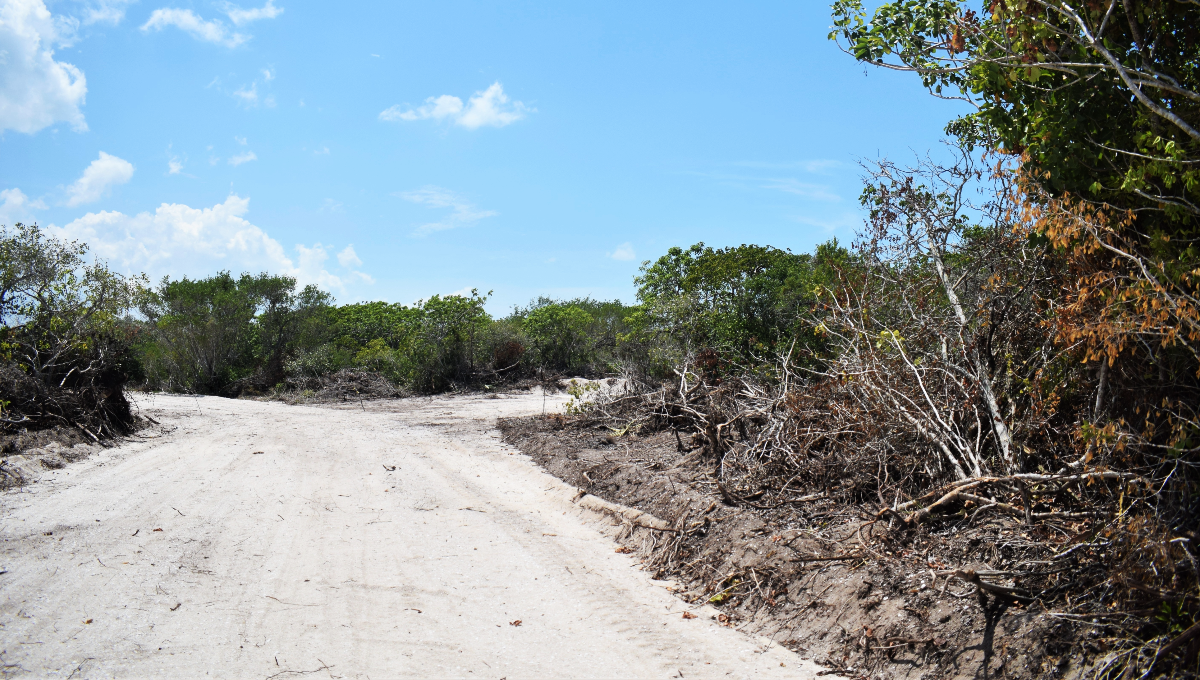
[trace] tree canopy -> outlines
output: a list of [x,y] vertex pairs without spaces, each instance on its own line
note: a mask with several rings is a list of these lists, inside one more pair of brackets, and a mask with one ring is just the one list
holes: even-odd
[[833,5],[834,31],[829,35],[859,60],[890,68],[916,72],[935,95],[966,99],[978,110],[950,124],[948,130],[970,142],[994,143],[1007,152],[1020,154],[1053,193],[1071,192],[1124,209],[1158,211],[1190,223],[1200,212],[1200,4],[1177,0],[1087,0],[1078,6],[1059,0],[992,0],[977,10],[962,0],[904,0],[884,3],[869,15],[860,0],[839,0]]

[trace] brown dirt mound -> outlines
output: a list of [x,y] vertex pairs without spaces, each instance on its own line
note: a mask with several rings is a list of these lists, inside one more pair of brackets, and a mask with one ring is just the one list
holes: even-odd
[[1003,572],[1024,540],[1020,527],[999,523],[965,537],[946,525],[899,534],[876,527],[876,517],[819,489],[783,507],[756,507],[754,493],[731,499],[729,490],[719,488],[707,464],[670,430],[641,436],[578,419],[554,415],[500,420],[505,440],[525,452],[551,473],[590,494],[649,513],[669,523],[674,531],[640,529],[624,538],[625,550],[637,550],[647,569],[685,584],[679,595],[689,602],[708,602],[719,608],[727,623],[749,633],[766,636],[828,667],[832,673],[857,678],[1078,678],[1104,649],[1085,633],[1051,615],[1037,600],[1009,596]]
[[87,457],[101,448],[77,428],[61,426],[47,429],[0,436],[0,490],[21,486],[33,482],[46,470],[60,469],[68,464]]

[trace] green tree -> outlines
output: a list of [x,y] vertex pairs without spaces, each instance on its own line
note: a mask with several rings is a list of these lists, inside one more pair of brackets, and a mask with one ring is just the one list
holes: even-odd
[[311,343],[324,330],[313,326],[322,323],[322,312],[331,305],[334,298],[311,283],[297,292],[296,280],[290,277],[261,274],[256,277],[243,276],[238,286],[256,303],[257,311],[253,326],[256,362],[263,386],[272,386],[284,380],[284,361],[298,349]]
[[579,306],[568,303],[551,303],[534,308],[525,316],[522,327],[532,343],[540,364],[553,370],[566,371],[576,370],[589,364],[592,358],[593,350],[589,330],[595,322],[595,318]]
[[[512,341],[528,345],[530,350],[522,355],[525,369],[571,372],[587,375],[640,372],[645,364],[647,347],[635,339],[630,320],[638,314],[639,308],[626,305],[617,300],[597,300],[587,297],[564,300],[556,300],[542,296],[523,308],[515,308],[510,316],[498,323],[494,330],[498,346],[513,350]],[[505,359],[497,363],[498,370],[511,361]]]
[[754,245],[715,249],[700,243],[688,249],[673,247],[655,262],[643,264],[641,276],[635,278],[642,309],[630,319],[641,331],[669,341],[685,353],[711,348],[752,364],[773,360],[775,354],[788,351],[793,340],[799,340],[801,353],[819,352],[820,341],[811,328],[818,287],[837,280],[832,267],[849,260],[849,254],[834,241],[819,247],[816,256]]
[[948,130],[973,142],[995,143],[1010,153],[1024,154],[1029,169],[1054,193],[1070,192],[1125,209],[1163,212],[1175,219],[1156,223],[1161,230],[1173,223],[1194,225],[1200,205],[1200,4],[1175,0],[1088,0],[1077,5],[1059,0],[993,0],[978,12],[962,0],[904,0],[884,3],[869,15],[860,0],[839,0],[833,4],[834,31],[829,35],[859,60],[888,68],[916,72],[933,94],[966,99],[978,110],[952,123]]
[[401,340],[404,331],[420,314],[420,309],[399,304],[376,301],[345,305],[331,309],[327,323],[334,338],[341,338],[344,346],[352,348],[356,351],[376,339],[380,339],[395,350]]
[[153,332],[154,346],[147,348],[147,366],[152,382],[166,389],[207,393],[217,393],[234,380],[247,374],[253,353],[252,323],[257,304],[227,271],[214,276],[195,280],[185,277],[176,281],[164,278],[156,290],[148,291],[139,308]]
[[168,389],[213,393],[224,391],[237,381],[252,378],[259,388],[271,386],[283,380],[285,360],[298,348],[298,342],[321,331],[310,327],[319,322],[332,297],[312,285],[296,292],[296,279],[284,276],[242,274],[237,280],[226,271],[211,277],[193,280],[186,277],[175,282],[165,277],[156,290],[146,290],[139,308],[152,331],[152,340],[145,350],[151,381]]
[[407,382],[416,390],[428,392],[441,391],[473,379],[479,366],[485,337],[492,320],[484,307],[488,298],[473,290],[469,296],[434,296],[418,305],[419,313],[408,318],[402,328],[402,339],[398,347],[406,363]]
[[0,226],[0,361],[3,366],[3,392],[0,396],[0,423],[5,426],[42,427],[53,425],[78,425],[93,435],[118,433],[131,423],[128,405],[120,389],[136,363],[129,351],[132,330],[125,317],[140,279],[127,279],[98,262],[86,262],[86,245],[45,236],[37,225],[17,224],[11,230]]

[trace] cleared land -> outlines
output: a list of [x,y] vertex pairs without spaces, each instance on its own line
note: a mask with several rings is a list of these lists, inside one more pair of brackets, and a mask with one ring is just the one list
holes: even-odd
[[820,668],[773,644],[751,638],[710,620],[711,610],[687,605],[639,568],[633,557],[615,553],[610,519],[571,503],[577,492],[498,440],[495,418],[541,412],[544,396],[530,394],[395,400],[321,407],[238,400],[160,396],[139,400],[140,411],[162,423],[143,438],[47,473],[36,483],[0,495],[0,646],[5,673],[62,677],[314,677],[381,678],[406,676],[488,678],[567,677],[812,677]]

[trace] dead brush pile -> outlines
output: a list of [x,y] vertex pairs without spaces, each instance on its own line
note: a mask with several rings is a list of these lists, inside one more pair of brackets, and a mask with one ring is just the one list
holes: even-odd
[[330,402],[348,402],[367,400],[397,398],[409,395],[378,372],[349,368],[332,373],[315,376],[307,376],[292,378],[286,383],[286,391],[279,393],[284,399],[297,403],[305,401]]
[[[999,199],[976,208],[966,202],[967,187],[982,174],[964,167],[902,171],[884,164],[866,194],[872,218],[856,249],[860,259],[842,271],[842,286],[825,292],[814,322],[831,343],[829,355],[799,365],[789,355],[767,379],[723,367],[712,352],[699,353],[677,370],[674,383],[594,403],[584,417],[617,430],[673,431],[678,449],[702,457],[725,505],[769,511],[803,507],[806,536],[819,539],[792,550],[791,561],[855,560],[880,565],[918,562],[935,534],[970,547],[959,558],[935,557],[913,573],[943,598],[977,599],[987,617],[1001,605],[1041,612],[1048,642],[1041,653],[1071,645],[1089,676],[1101,678],[1195,677],[1200,651],[1200,570],[1195,553],[1200,512],[1200,463],[1197,459],[1194,372],[1170,381],[1149,381],[1146,357],[1071,340],[1070,315],[1078,315],[1078,300],[1061,296],[1071,253],[1048,251],[1032,239],[1025,195],[1003,186]],[[713,573],[709,589],[721,596],[770,603],[775,591],[765,571],[751,582]],[[679,568],[673,554],[701,524],[683,525],[650,562]],[[840,523],[823,530],[811,519],[842,512],[856,507],[861,519],[849,535]],[[964,213],[989,215],[992,228],[972,226]],[[1160,378],[1171,349],[1165,346],[1154,359]],[[868,639],[865,646],[890,649],[884,641]]]
[[[1014,605],[1038,609],[1055,622],[1055,638],[1089,660],[1094,677],[1152,677],[1195,668],[1198,627],[1185,624],[1197,607],[1197,565],[1189,544],[1196,539],[1194,528],[1179,527],[1189,484],[1172,482],[1170,469],[1113,470],[1099,465],[1041,473],[988,474],[963,478],[929,475],[928,450],[917,437],[906,436],[859,403],[843,383],[832,381],[771,389],[742,380],[709,381],[688,370],[677,384],[611,405],[597,404],[582,420],[647,431],[672,431],[681,450],[707,461],[717,490],[727,506],[769,511],[791,509],[809,535],[824,541],[796,546],[792,559],[802,562],[865,561],[884,567],[949,533],[963,549],[959,565],[940,558],[926,564],[929,579],[925,585],[943,596],[978,600],[983,614]],[[757,584],[745,579],[732,588],[715,587],[712,594],[767,604],[774,589],[787,590],[788,582],[773,583],[769,571],[759,570]],[[667,537],[649,562],[669,573],[681,567],[673,553],[682,543]],[[860,509],[850,536],[841,523],[824,525],[820,518],[843,515],[847,506]],[[727,575],[714,570],[708,577],[724,587]],[[910,570],[894,563],[895,573]],[[966,567],[982,562],[988,569]],[[702,531],[703,521],[689,528]]]

